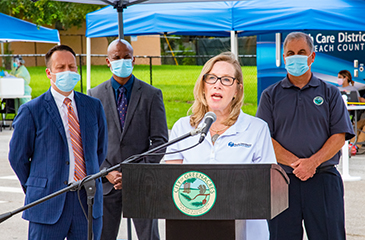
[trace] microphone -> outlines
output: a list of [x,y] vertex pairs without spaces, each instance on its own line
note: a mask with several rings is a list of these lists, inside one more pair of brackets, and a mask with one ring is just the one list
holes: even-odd
[[201,138],[200,136],[199,143],[201,143],[203,141],[207,134],[211,126],[216,120],[216,114],[213,112],[207,112],[204,117],[205,121],[204,122],[204,128],[201,133]]

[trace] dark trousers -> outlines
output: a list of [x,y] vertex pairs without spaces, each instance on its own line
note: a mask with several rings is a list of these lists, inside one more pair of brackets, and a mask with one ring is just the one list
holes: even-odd
[[[115,240],[117,237],[120,224],[121,220],[122,210],[122,190],[117,190],[113,189],[109,194],[103,196],[103,226],[101,240]],[[139,240],[160,240],[158,229],[158,219],[133,219],[133,220],[137,234]]]
[[[76,191],[66,192],[66,200],[63,211],[61,215],[59,220],[54,224],[42,224],[33,222],[29,222],[29,229],[28,240],[63,240],[67,237],[68,240],[88,240],[88,221],[81,208]],[[93,228],[94,240],[100,239],[101,232],[102,226],[102,218],[93,219]],[[80,193],[80,198],[83,204],[83,206],[87,214],[88,210],[86,193],[83,188]],[[48,214],[46,213],[39,213],[42,214]]]
[[290,179],[289,190],[289,208],[277,216],[273,219],[269,221],[270,240],[302,240],[303,234],[302,222],[303,220],[307,234],[309,240],[342,240],[346,239],[344,223],[344,195],[342,178],[336,168],[334,167],[317,173],[311,178],[306,181],[302,181],[293,174],[288,174]]

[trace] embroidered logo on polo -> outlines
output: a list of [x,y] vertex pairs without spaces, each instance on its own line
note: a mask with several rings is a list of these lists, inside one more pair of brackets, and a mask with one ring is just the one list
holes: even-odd
[[211,179],[205,174],[201,172],[195,171],[191,171],[183,174],[178,178],[173,186],[172,193],[173,200],[177,208],[183,213],[189,216],[200,216],[207,213],[214,206],[216,199],[216,189],[215,185]]
[[244,143],[237,143],[229,142],[228,145],[230,147],[242,147],[249,148],[253,145],[252,144]]
[[324,99],[322,97],[318,96],[316,96],[313,100],[314,104],[316,104],[318,106],[322,105],[324,101]]

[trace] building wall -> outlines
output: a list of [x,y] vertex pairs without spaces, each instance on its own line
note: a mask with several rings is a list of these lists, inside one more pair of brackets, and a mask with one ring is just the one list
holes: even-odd
[[[149,36],[140,36],[132,38],[131,45],[134,47],[134,56],[160,56],[160,39],[159,35],[151,35]],[[85,34],[86,26],[85,24],[80,28],[74,27],[66,31],[62,30],[59,30],[61,40],[61,44],[69,45],[74,50],[76,54],[86,54],[86,39]],[[14,54],[44,54],[56,44],[27,42],[11,42],[11,49]],[[106,36],[101,38],[91,38],[91,54],[99,54],[106,55],[108,43]],[[26,67],[27,66],[45,66],[44,57],[24,57]],[[105,60],[105,56],[101,57],[91,57],[91,65],[102,65],[106,64]],[[136,64],[149,64],[149,58],[136,58]],[[161,61],[160,58],[154,58],[152,62],[153,65],[161,65]],[[81,59],[83,65],[86,65],[86,56]],[[77,61],[79,65],[80,60],[78,57]]]
[[[161,56],[161,52],[160,37],[159,35],[147,35],[145,36],[141,36],[131,37],[131,44],[134,50],[134,56]],[[148,58],[136,58],[135,62],[138,66],[138,64],[149,65],[150,63],[150,59]],[[161,65],[161,58],[152,58],[152,64],[155,65]]]
[[[18,55],[25,54],[45,54],[51,47],[55,46],[55,44],[45,43],[25,42],[12,42],[10,45],[12,52],[13,50],[12,54],[20,54]],[[45,66],[45,64],[44,57],[23,57],[26,66]]]

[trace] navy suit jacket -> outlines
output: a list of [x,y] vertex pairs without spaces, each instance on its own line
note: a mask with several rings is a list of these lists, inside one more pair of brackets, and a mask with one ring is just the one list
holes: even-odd
[[[68,146],[65,131],[60,114],[54,99],[49,88],[49,90],[37,98],[21,106],[18,114],[14,120],[13,124],[14,130],[10,143],[9,160],[12,167],[19,179],[22,187],[26,194],[25,201],[25,205],[66,187],[68,185],[69,171],[69,157]],[[101,102],[97,99],[85,95],[74,91],[74,97],[77,108],[87,173],[88,175],[97,173],[101,164],[105,160],[107,149],[107,129],[105,116]],[[24,211],[23,218],[30,221],[45,224],[53,224],[57,222],[63,210],[65,203],[66,194],[62,194],[58,196]],[[95,197],[93,212],[93,217],[97,218],[102,216],[102,187],[101,180],[97,178],[96,185],[97,191]]]

